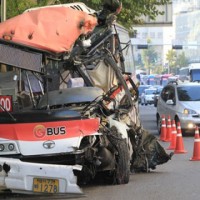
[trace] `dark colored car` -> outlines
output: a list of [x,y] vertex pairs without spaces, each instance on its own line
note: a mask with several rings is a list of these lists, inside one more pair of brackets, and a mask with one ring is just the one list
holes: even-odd
[[154,106],[157,107],[157,105],[158,99],[163,88],[163,86],[159,86],[158,88],[157,86],[157,90],[155,95],[154,96]]

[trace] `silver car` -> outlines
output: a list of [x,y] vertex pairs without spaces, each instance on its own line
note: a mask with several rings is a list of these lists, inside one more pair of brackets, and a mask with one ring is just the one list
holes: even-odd
[[177,122],[179,121],[181,125],[182,130],[182,134],[194,134],[194,130],[195,126],[200,126],[200,83],[190,82],[178,84],[177,82],[175,83],[170,83],[164,87],[158,100],[157,105],[157,111],[156,115],[158,130],[160,134],[161,124],[161,118],[164,114],[166,118],[169,116]]
[[[144,93],[144,90],[149,88],[151,86],[149,85],[141,85],[138,87],[139,95],[139,100],[138,98],[139,104],[140,102],[143,106],[144,103],[144,99],[141,98],[143,93]],[[143,101],[141,101],[142,99]]]
[[149,88],[144,90],[144,101],[142,101],[142,96],[141,99],[141,104],[142,106],[144,102],[145,105],[151,104],[149,105],[154,104],[154,97],[157,91],[157,89],[152,87]]

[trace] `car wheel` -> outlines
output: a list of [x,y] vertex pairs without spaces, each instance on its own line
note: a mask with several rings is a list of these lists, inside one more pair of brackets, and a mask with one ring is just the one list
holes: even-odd
[[116,163],[116,167],[114,171],[112,172],[111,179],[114,184],[126,184],[129,182],[130,172],[130,155],[128,147],[126,140],[122,138],[122,136],[118,133],[117,132],[116,136],[109,136],[109,139],[112,144],[115,148],[117,152],[115,161]]
[[117,164],[116,171],[116,180],[117,184],[125,184],[129,182],[129,177],[130,169],[129,162],[127,162],[127,161],[129,157],[129,152],[127,144],[125,140],[124,139],[124,143],[123,141],[119,146],[118,144],[118,153],[119,153],[116,159],[116,166]]
[[177,126],[178,121],[179,123],[180,121],[179,119],[178,116],[175,116],[175,119],[174,119]]
[[161,134],[161,130],[162,122],[160,116],[158,114],[157,119],[157,124],[158,134],[160,135]]

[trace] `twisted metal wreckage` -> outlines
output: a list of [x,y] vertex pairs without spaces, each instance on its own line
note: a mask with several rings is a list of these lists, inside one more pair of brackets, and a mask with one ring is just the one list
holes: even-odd
[[9,189],[14,192],[81,193],[80,185],[91,182],[100,172],[105,182],[113,184],[125,184],[129,182],[130,169],[136,172],[154,170],[156,165],[163,164],[171,158],[160,145],[154,136],[150,134],[140,126],[140,121],[138,117],[138,90],[130,74],[125,72],[123,50],[127,48],[122,49],[115,22],[116,14],[119,10],[119,5],[111,7],[105,3],[102,10],[97,12],[89,8],[84,3],[72,3],[30,9],[23,13],[0,24],[0,62],[15,68],[15,79],[17,83],[17,94],[12,96],[11,106],[7,109],[1,104],[0,121],[0,184],[1,188]]

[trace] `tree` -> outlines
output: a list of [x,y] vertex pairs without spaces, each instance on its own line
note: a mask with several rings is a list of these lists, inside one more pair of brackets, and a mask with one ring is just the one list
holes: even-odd
[[35,1],[37,0],[7,0],[7,19],[8,19],[12,17],[20,14],[24,12],[25,10],[33,7],[42,6],[49,4],[49,2],[52,2],[52,0],[51,1],[49,0]]
[[158,57],[157,52],[156,52],[154,47],[150,45],[151,41],[150,39],[148,40],[147,41],[148,45],[148,49],[144,49],[142,52],[142,60],[145,65],[146,71],[147,69],[148,74],[150,74],[152,67],[155,66],[155,61],[156,63],[157,57]]
[[157,65],[154,69],[153,73],[156,74],[162,74],[163,72],[163,66],[161,65]]
[[[164,5],[171,2],[171,0],[123,0],[124,1],[120,0],[122,2],[123,6],[123,8],[121,12],[118,17],[118,22],[127,28],[131,30],[133,25],[136,24],[140,24],[143,22],[139,19],[142,15],[147,16],[149,16],[151,20],[154,20],[155,19],[157,15],[164,14],[163,12],[160,12],[156,6],[163,5]],[[86,3],[86,5],[97,10],[99,10],[103,3],[103,2],[107,1],[111,1],[114,2],[114,0],[81,0],[78,2],[82,2]],[[61,0],[59,1],[63,3],[75,2],[77,1],[71,0]]]
[[179,53],[175,50],[169,50],[167,54],[166,55],[166,60],[168,60],[168,73],[172,73],[177,74],[179,68],[184,67],[186,67],[188,64],[188,59],[186,57],[184,52]]
[[176,65],[180,67],[186,67],[188,64],[189,63],[187,58],[186,57],[184,52],[183,52],[177,56]]
[[[158,15],[163,13],[159,11],[157,7],[155,6],[163,5],[172,1],[170,0],[121,0],[123,4],[123,7],[121,12],[118,16],[118,22],[130,30],[131,30],[133,25],[136,24],[141,23],[141,21],[139,18],[143,15],[148,16],[153,20]],[[62,3],[83,2],[89,7],[90,7],[96,10],[100,10],[102,5],[104,1],[115,1],[113,0],[59,0],[61,1],[55,0],[7,0],[7,18],[9,18],[20,14],[25,10],[29,8],[39,6],[43,6],[49,4],[54,4],[59,2]]]
[[177,54],[175,50],[172,49],[168,51],[166,55],[166,59],[168,62],[168,73],[172,73],[170,72],[175,70],[173,69],[177,66],[176,65]]

